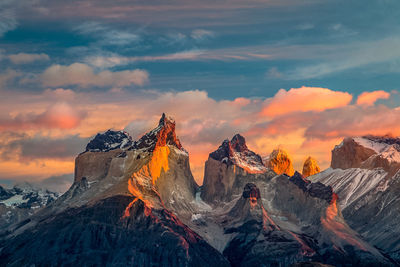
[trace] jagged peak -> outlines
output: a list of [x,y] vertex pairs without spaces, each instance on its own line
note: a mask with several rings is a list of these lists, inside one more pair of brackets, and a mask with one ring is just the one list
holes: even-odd
[[209,158],[222,162],[228,165],[235,165],[240,167],[250,173],[261,173],[266,171],[265,167],[260,156],[254,152],[248,149],[246,142],[244,137],[239,134],[235,134],[231,140],[227,139],[224,140],[217,150],[209,154]]
[[232,147],[235,151],[242,152],[248,150],[248,148],[246,144],[245,138],[241,135],[239,134],[235,134],[231,140],[230,142],[231,142]]
[[296,171],[293,176],[290,177],[289,180],[291,182],[301,189],[303,191],[313,197],[319,198],[325,200],[329,203],[331,202],[334,196],[334,194],[333,190],[331,186],[327,186],[319,182],[313,183],[309,180],[304,177],[303,175]]
[[282,148],[278,147],[272,151],[268,159],[268,162],[266,162],[266,166],[273,171],[278,174],[285,174],[289,176],[293,176],[294,172],[294,168],[293,167],[291,158],[288,152]]
[[132,139],[128,133],[124,131],[115,131],[110,129],[102,133],[99,133],[87,144],[85,152],[89,151],[92,152],[105,152],[116,149],[126,149],[132,146]]
[[320,168],[316,159],[310,156],[304,161],[302,173],[304,177],[306,177],[311,176],[320,172]]
[[176,135],[175,130],[175,120],[163,113],[160,119],[157,127],[152,130],[141,137],[135,144],[135,148],[140,149],[147,149],[148,151],[152,151],[158,146],[173,145],[179,149],[185,151],[184,150],[179,140]]

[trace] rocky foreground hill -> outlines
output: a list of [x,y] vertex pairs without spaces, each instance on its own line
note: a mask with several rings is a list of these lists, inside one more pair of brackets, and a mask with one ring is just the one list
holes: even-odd
[[[126,132],[111,130],[96,136],[76,159],[75,178],[73,185],[65,194],[26,220],[10,226],[2,232],[0,244],[0,265],[5,266],[169,266],[288,266],[292,264],[318,266],[329,264],[336,266],[391,266],[396,264],[380,247],[376,248],[348,225],[340,210],[343,206],[340,193],[335,193],[335,187],[318,182],[312,182],[297,172],[293,174],[284,154],[278,152],[276,156],[289,167],[290,176],[276,173],[268,167],[261,157],[247,147],[244,137],[236,134],[231,140],[224,140],[220,147],[210,154],[205,167],[204,185],[200,187],[196,184],[190,171],[189,156],[176,135],[174,121],[163,114],[157,127],[135,142]],[[309,168],[315,168],[311,162]]]

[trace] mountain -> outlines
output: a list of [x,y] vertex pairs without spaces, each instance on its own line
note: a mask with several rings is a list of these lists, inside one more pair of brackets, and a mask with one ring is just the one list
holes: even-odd
[[305,161],[303,165],[303,169],[302,173],[304,177],[307,177],[316,174],[320,172],[320,168],[317,162],[317,160],[311,157],[308,157]]
[[400,226],[396,223],[400,215],[400,139],[386,136],[381,137],[375,136],[345,138],[342,143],[332,150],[332,160],[330,168],[310,178],[314,181],[318,181],[327,185],[331,185],[339,197],[339,204],[343,211],[345,220],[368,241],[375,246],[381,249],[398,261],[400,260],[400,241],[397,237],[400,233]]
[[274,149],[269,156],[266,165],[269,169],[273,170],[276,174],[286,174],[290,176],[294,175],[294,169],[292,163],[292,161],[288,153],[284,150],[280,148],[276,149]]
[[[201,193],[203,200],[213,207],[208,207],[202,203],[202,199],[197,199],[198,205],[203,209],[198,209],[191,222],[185,222],[214,247],[223,253],[233,266],[286,266],[300,262],[316,262],[333,264],[337,266],[350,264],[354,266],[383,265],[390,265],[389,261],[377,250],[361,239],[359,235],[347,225],[337,204],[337,196],[330,187],[318,182],[312,183],[297,172],[291,178],[285,174],[278,175],[266,168],[264,172],[254,173],[249,172],[240,166],[241,161],[230,160],[230,147],[236,147],[235,142],[238,138],[234,138],[230,141],[225,140],[216,151],[211,153],[206,163],[205,180]],[[240,146],[244,152],[249,149],[244,144],[244,138],[239,138],[243,141]]]
[[163,114],[157,126],[135,142],[124,132],[110,130],[96,135],[76,159],[74,183],[66,193],[23,221],[13,224],[0,234],[0,266],[128,266],[288,266],[292,264],[319,266],[323,264],[332,264],[336,266],[390,266],[391,262],[375,248],[361,239],[359,235],[348,226],[337,203],[338,199],[331,187],[318,182],[312,182],[297,172],[290,176],[273,172],[264,166],[261,157],[247,147],[244,136],[236,135],[230,140],[225,140],[217,150],[211,153],[206,163],[205,182],[201,188],[196,184],[191,173],[188,154],[175,134],[175,120]]
[[1,250],[0,265],[18,266],[25,265],[108,265],[179,266],[230,265],[220,253],[184,224],[180,218],[192,218],[192,206],[197,188],[189,167],[188,153],[184,150],[175,134],[175,122],[163,114],[157,127],[135,142],[131,142],[126,133],[110,131],[97,135],[88,145],[85,151],[76,157],[75,180],[70,189],[53,203],[27,220],[15,225],[5,234],[0,244]]
[[246,176],[250,176],[255,179],[267,171],[260,156],[254,152],[248,149],[244,137],[237,133],[231,140],[224,140],[217,150],[209,154],[209,157],[205,164],[205,169],[204,180],[201,194],[201,198],[207,202],[215,202],[231,200],[232,196],[240,194],[245,184],[242,182],[240,177]]
[[59,197],[59,193],[50,191],[45,189],[37,188],[27,183],[19,184],[10,189],[6,189],[0,186],[0,229],[4,229],[13,224],[14,223],[21,221],[32,215],[38,211],[43,207],[53,202]]

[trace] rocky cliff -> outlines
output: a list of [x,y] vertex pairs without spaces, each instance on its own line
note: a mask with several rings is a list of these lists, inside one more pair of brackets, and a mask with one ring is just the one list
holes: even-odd
[[267,172],[267,168],[263,164],[261,157],[259,155],[248,149],[244,137],[238,134],[237,134],[230,140],[224,140],[217,150],[211,153],[205,164],[205,169],[203,187],[201,193],[202,199],[210,203],[217,203],[217,202],[230,200],[235,195],[239,195],[245,183],[243,183],[241,177],[250,176],[254,179],[258,179],[260,175]]
[[284,150],[280,148],[273,150],[268,158],[268,160],[265,164],[266,166],[277,174],[285,174],[291,177],[294,173],[294,169],[292,163],[292,161],[288,153]]
[[308,157],[305,161],[303,165],[303,169],[302,173],[304,177],[306,177],[311,176],[320,172],[320,168],[318,164],[317,160],[311,157]]

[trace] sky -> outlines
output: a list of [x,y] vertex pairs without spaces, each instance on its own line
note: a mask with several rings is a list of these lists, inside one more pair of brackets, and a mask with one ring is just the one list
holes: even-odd
[[208,0],[200,1],[188,0],[156,1],[57,0],[1,0],[0,5],[0,184],[9,185],[23,181],[66,188],[73,176],[75,158],[95,134],[109,129],[126,130],[136,139],[155,126],[163,111],[176,119],[178,137],[189,152],[192,171],[197,182],[202,183],[204,167],[208,154],[217,148],[221,142],[237,133],[244,135],[250,148],[264,157],[277,147],[285,148],[293,158],[295,169],[300,170],[306,157],[310,155],[316,158],[323,169],[329,167],[331,151],[344,137],[370,134],[399,136],[400,132],[400,94],[400,2],[396,0],[375,0],[365,1],[343,0]]

